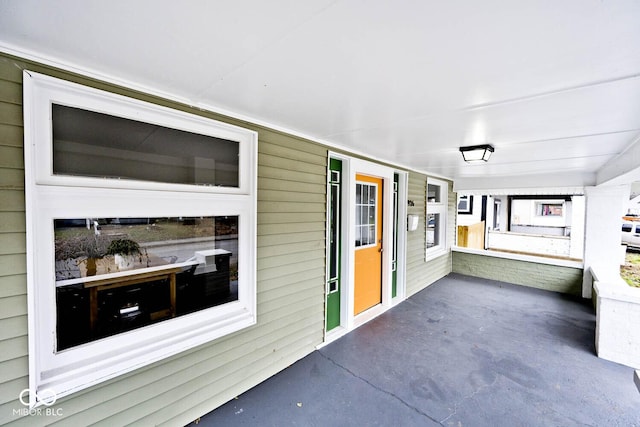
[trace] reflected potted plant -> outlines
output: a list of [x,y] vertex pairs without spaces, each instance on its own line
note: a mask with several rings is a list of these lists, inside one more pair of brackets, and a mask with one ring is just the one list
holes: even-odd
[[137,257],[140,258],[141,254],[141,249],[138,243],[129,239],[115,239],[110,243],[106,253],[108,255],[113,255],[119,270],[127,270],[133,268]]
[[[80,277],[81,275],[90,276],[96,275],[97,271],[97,264],[105,254],[109,241],[102,236],[86,235],[76,235],[69,237],[57,237],[55,241],[56,280],[60,280]],[[81,270],[85,271],[83,274]]]

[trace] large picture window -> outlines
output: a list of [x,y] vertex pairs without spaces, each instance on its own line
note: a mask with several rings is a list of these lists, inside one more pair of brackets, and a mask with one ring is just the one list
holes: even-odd
[[30,364],[30,390],[51,389],[60,397],[256,323],[256,133],[246,129],[25,71],[25,167],[27,206],[27,234]]

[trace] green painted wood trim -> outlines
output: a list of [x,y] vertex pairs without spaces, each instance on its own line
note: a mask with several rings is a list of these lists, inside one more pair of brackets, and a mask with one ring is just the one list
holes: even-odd
[[393,236],[394,241],[393,244],[396,249],[396,258],[392,261],[396,264],[396,268],[392,272],[392,298],[395,298],[397,295],[397,291],[398,261],[397,256],[398,234],[398,211],[399,195],[398,191],[399,179],[399,175],[394,173],[394,202],[395,200],[394,211],[393,225],[394,229]]
[[[326,330],[329,331],[340,325],[341,295],[341,270],[342,248],[342,243],[341,226],[333,224],[333,215],[330,214],[329,225],[329,230],[333,226],[337,226],[337,252],[335,261],[336,265],[337,276],[331,283],[327,283],[326,314]],[[339,221],[342,217],[342,160],[331,158],[329,164],[329,168],[331,172],[338,172],[340,176],[339,182],[334,182],[330,174],[328,181],[330,186],[336,186],[337,192],[337,197],[335,205],[330,199],[330,212],[335,211],[335,216]],[[328,266],[332,261],[332,256],[330,253],[327,262]],[[336,291],[330,292],[330,288],[332,284],[336,287]],[[330,241],[326,243],[330,248]]]

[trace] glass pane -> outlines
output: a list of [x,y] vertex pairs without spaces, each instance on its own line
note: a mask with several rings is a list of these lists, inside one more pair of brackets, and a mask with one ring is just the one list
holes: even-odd
[[368,244],[375,244],[376,242],[376,229],[375,225],[371,225],[373,226],[369,226],[369,235]]
[[338,208],[339,198],[337,185],[331,185],[331,207],[330,205],[331,212],[330,233],[329,278],[333,279],[337,277],[339,251],[338,250],[339,239],[338,232]]
[[137,180],[170,183],[233,187],[239,187],[239,142],[232,141],[118,117],[76,108],[52,104],[53,132],[53,174],[64,175]]
[[441,203],[440,186],[438,185],[432,184],[428,184],[427,187],[427,201],[433,203]]
[[362,218],[362,206],[356,205],[355,224],[357,226],[361,225],[362,221],[361,216]]
[[208,217],[139,218],[70,218],[54,220],[57,321],[57,349],[61,350],[81,344],[238,299],[238,216],[212,216]]
[[439,214],[427,214],[427,228],[426,232],[427,236],[427,248],[430,248],[439,245],[440,221]]
[[368,224],[372,225],[371,224],[375,225],[376,221],[376,211],[375,204],[374,206],[370,206],[368,210],[369,215],[368,216]]
[[356,184],[356,204],[361,204],[362,202],[362,185],[360,184]]

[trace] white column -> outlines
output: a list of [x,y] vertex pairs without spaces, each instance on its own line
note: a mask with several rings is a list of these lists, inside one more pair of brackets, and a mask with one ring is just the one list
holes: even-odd
[[619,274],[621,247],[621,222],[629,198],[630,190],[630,185],[601,185],[601,186],[585,188],[586,202],[584,268],[582,296],[586,298],[591,298],[592,290],[592,278],[589,268],[595,268],[602,275],[609,277]]
[[585,196],[573,196],[571,206],[571,221],[570,219],[571,231],[570,252],[569,257],[577,259],[583,259],[584,255],[585,233]]

